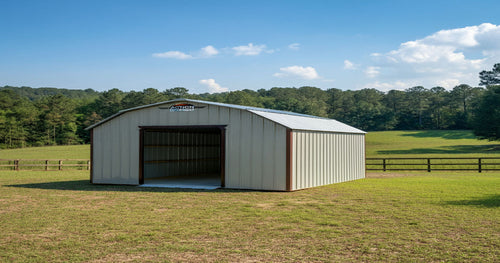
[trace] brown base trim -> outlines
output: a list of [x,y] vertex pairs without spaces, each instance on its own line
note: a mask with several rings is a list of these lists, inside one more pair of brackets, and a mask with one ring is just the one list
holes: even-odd
[[286,191],[293,191],[293,184],[292,180],[293,164],[292,156],[293,150],[293,134],[291,129],[287,129],[286,132]]

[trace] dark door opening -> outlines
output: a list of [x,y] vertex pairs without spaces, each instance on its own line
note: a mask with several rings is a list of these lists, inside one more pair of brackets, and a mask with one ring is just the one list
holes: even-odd
[[148,186],[178,187],[181,188],[204,188],[204,186],[215,188],[224,187],[224,174],[225,156],[224,152],[225,146],[225,126],[186,126],[178,127],[174,126],[172,127],[141,127],[140,138],[141,146],[139,183]]

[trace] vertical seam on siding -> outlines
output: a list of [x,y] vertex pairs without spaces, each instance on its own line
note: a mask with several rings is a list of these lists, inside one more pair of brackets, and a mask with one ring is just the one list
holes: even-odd
[[293,137],[292,130],[287,128],[286,133],[286,189],[287,191],[291,191],[293,190],[292,185],[293,159],[292,161],[293,145]]
[[[265,185],[265,181],[264,174],[265,174],[264,169],[266,168],[264,164],[265,164],[265,154],[267,155],[267,153],[264,154],[263,152],[261,155],[261,189],[264,189]],[[265,150],[265,146],[264,142],[266,134],[265,131],[265,120],[266,119],[262,118],[262,137],[263,139],[261,141],[261,150],[263,151]]]

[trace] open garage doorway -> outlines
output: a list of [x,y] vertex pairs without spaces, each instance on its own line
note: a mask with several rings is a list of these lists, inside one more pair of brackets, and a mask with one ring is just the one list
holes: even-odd
[[140,185],[148,187],[160,187],[206,189],[213,189],[224,187],[225,145],[225,126],[170,126],[168,127],[141,127],[140,134],[140,168],[139,181]]

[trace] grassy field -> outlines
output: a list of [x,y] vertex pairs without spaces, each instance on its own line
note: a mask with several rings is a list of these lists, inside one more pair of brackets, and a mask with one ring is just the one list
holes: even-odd
[[[490,142],[476,139],[471,131],[435,131],[395,131],[373,132],[367,133],[366,138],[367,157],[478,157],[500,157],[500,142]],[[60,146],[38,147],[18,149],[6,149],[0,150],[0,159],[90,159],[90,145],[73,145],[71,146]]]
[[500,142],[491,142],[483,140],[477,140],[471,131],[451,131],[433,130],[431,131],[397,131],[369,132],[366,136],[367,157],[479,157],[500,157]]
[[89,184],[87,172],[0,172],[0,262],[76,262],[80,261],[99,262],[149,261],[232,262],[281,262],[285,261],[370,262],[434,262],[438,261],[465,262],[498,262],[500,258],[500,197],[499,193],[500,173],[475,174],[435,174],[431,176],[414,173],[404,177],[384,174],[371,174],[371,178],[289,193],[224,190],[206,191],[142,188],[130,186],[102,186]]
[[[88,171],[11,172],[0,170],[0,262],[179,262],[299,262],[303,261],[340,262],[500,262],[500,172],[476,173],[433,172],[429,173],[369,173],[366,179],[320,187],[290,193],[225,190],[208,191],[97,185],[90,185]],[[475,141],[467,131],[368,132],[367,139],[367,153],[369,157],[500,156],[498,142]],[[89,158],[89,145],[0,150],[0,158],[25,158],[44,159]]]
[[0,159],[90,159],[90,145],[70,145],[68,146],[55,146],[37,147],[14,149],[4,149],[0,150]]

